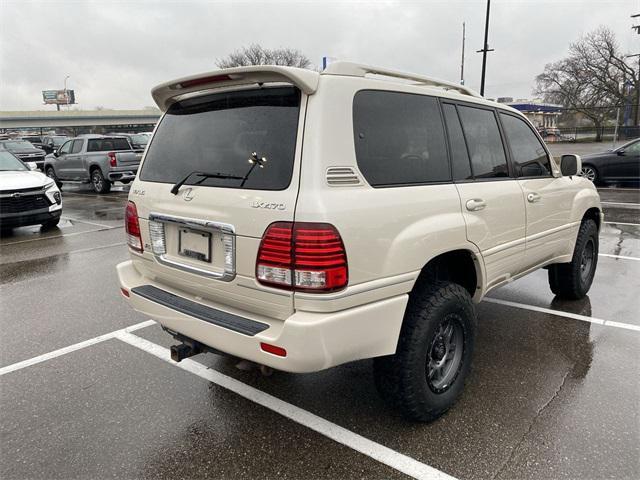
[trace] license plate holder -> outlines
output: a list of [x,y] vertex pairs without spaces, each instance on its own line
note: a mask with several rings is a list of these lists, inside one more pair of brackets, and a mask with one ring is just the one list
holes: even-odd
[[178,254],[191,259],[209,263],[211,262],[212,244],[212,236],[210,232],[208,232],[181,227],[179,230],[178,243]]

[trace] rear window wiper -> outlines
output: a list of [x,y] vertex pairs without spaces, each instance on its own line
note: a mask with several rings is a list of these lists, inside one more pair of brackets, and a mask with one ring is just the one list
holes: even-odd
[[194,176],[202,177],[203,178],[196,183],[197,184],[201,183],[208,178],[228,179],[243,180],[245,177],[236,176],[217,172],[213,173],[210,173],[198,171],[192,171],[181,180],[172,186],[171,194],[177,195],[180,188],[186,183],[188,179]]

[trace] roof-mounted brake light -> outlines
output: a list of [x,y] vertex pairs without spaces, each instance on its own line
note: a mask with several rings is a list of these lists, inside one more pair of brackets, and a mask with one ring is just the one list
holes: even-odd
[[193,87],[201,85],[214,83],[223,82],[237,79],[242,77],[239,75],[217,75],[213,76],[204,77],[186,81],[176,84],[174,88],[179,89],[184,89]]

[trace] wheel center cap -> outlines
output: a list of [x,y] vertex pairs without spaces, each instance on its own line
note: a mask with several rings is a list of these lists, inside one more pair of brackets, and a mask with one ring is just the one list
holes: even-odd
[[446,348],[442,339],[440,337],[436,343],[433,348],[433,352],[432,352],[434,360],[439,361],[443,358],[444,358],[446,352]]

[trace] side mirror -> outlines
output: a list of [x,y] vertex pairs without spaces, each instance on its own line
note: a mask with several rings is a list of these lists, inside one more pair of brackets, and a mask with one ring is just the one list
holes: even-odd
[[571,154],[567,154],[561,156],[561,172],[563,176],[572,176],[576,175],[580,173],[582,169],[581,157],[579,155]]
[[55,157],[58,157],[59,155],[58,150],[56,149],[54,149],[53,152],[52,152]]
[[625,154],[625,150],[623,149],[619,149],[621,150],[617,150],[617,152],[616,152],[618,156],[624,156]]
[[29,169],[29,170],[33,171],[38,169],[37,164],[34,162],[26,162],[26,164]]

